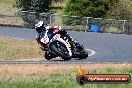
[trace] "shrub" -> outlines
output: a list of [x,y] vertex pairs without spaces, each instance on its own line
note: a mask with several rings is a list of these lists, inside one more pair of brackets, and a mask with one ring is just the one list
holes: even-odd
[[107,12],[107,16],[105,17],[110,18],[117,19],[121,19],[124,20],[122,19],[127,20],[132,20],[132,1],[130,0],[119,0],[119,2],[113,5],[109,11]]
[[63,11],[65,13],[63,14],[72,15],[76,16],[74,15],[81,16],[88,16],[92,17],[90,16],[95,17],[104,17],[106,14],[110,9],[113,4],[117,2],[117,0],[69,0],[66,4],[66,6]]

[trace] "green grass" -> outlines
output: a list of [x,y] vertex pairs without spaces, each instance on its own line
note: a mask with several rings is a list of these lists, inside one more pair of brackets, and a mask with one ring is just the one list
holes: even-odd
[[67,1],[61,2],[56,2],[52,1],[51,6],[56,7],[64,7],[65,6],[65,2]]
[[0,52],[5,52],[3,51],[7,50],[7,48],[6,44],[0,44]]
[[4,4],[9,4],[7,5],[11,4],[14,4],[15,2],[15,0],[0,0],[0,2]]
[[4,7],[9,9],[13,9],[15,5],[15,0],[0,0],[0,7]]
[[[50,7],[54,7],[56,9],[51,9],[51,12],[55,13],[60,14],[63,12],[61,11],[65,5],[65,2],[67,1],[62,2],[58,2],[52,1],[51,5],[50,6]],[[56,8],[56,7],[60,7],[61,8]]]
[[[32,78],[27,80],[26,79],[16,80],[18,79],[14,80],[10,79],[2,81],[1,79],[0,84],[0,88],[132,88],[132,82],[131,82],[128,84],[87,84],[80,86],[82,85],[77,84],[76,79],[76,70],[74,69],[72,69],[68,71],[64,71],[60,73],[52,74],[48,77],[47,78],[43,77],[39,78],[40,79],[35,79],[35,77]],[[111,68],[97,69],[89,71],[94,74],[108,74],[119,73],[117,74],[121,73],[125,73],[129,74],[128,73],[132,75],[132,69],[129,67],[123,68],[121,69],[113,68],[109,67]]]

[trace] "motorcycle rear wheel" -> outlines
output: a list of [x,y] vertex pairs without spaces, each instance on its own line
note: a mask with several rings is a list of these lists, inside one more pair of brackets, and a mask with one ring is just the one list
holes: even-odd
[[88,53],[85,49],[83,50],[82,51],[82,57],[81,55],[80,59],[86,59],[88,57]]

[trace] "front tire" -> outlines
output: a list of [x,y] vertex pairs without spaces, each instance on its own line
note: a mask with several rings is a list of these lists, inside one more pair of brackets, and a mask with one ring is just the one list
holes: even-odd
[[56,57],[56,56],[50,53],[45,52],[45,56],[44,54],[45,59],[49,60]]
[[[58,56],[62,57],[62,59],[64,59],[66,61],[70,60],[71,58],[68,51],[66,47],[63,43],[56,41],[58,42],[54,42],[51,46],[52,51],[56,53]],[[59,48],[61,47],[65,48],[65,52],[66,50],[67,54],[64,54],[62,51],[64,50],[61,51],[59,51]],[[60,46],[56,45],[59,44],[60,44]]]

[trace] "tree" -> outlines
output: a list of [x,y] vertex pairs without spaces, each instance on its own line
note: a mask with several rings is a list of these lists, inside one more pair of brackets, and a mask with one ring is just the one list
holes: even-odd
[[119,2],[113,5],[109,11],[108,11],[106,16],[107,18],[111,18],[121,20],[119,19],[124,20],[128,20],[132,21],[132,1],[130,0],[119,0]]
[[65,13],[63,14],[72,15],[83,16],[98,17],[104,17],[105,15],[110,9],[113,4],[117,2],[117,0],[69,0],[66,4],[66,6],[63,11]]
[[51,0],[16,0],[16,3],[18,8],[22,8],[22,10],[30,11],[41,12],[45,12],[49,11],[49,7],[51,3]]
[[[22,11],[27,11],[29,12],[25,12],[21,14],[21,16],[25,23],[23,24],[27,27],[31,27],[34,28],[34,26],[36,22],[34,21],[39,20],[40,20],[40,17],[39,13],[44,13],[45,11],[45,13],[49,12],[50,8],[49,10],[50,3],[51,5],[51,0],[16,0],[16,5],[19,9],[20,7]],[[27,13],[30,12],[37,12],[35,14],[31,13]]]

